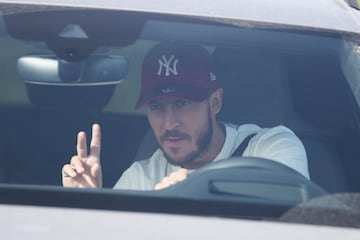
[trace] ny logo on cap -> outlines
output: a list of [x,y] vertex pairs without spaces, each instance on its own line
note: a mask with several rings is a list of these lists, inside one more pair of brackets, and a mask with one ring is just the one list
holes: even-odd
[[177,67],[178,59],[175,59],[174,55],[172,54],[168,60],[165,55],[162,55],[161,59],[158,60],[159,64],[159,68],[157,74],[157,75],[161,75],[162,73],[163,67],[165,70],[165,76],[169,76],[170,74],[171,73],[175,75],[178,75],[177,71]]

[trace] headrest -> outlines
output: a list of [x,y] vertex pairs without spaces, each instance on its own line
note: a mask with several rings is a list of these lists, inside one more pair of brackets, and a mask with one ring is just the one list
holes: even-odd
[[281,124],[286,124],[287,120],[288,112],[291,107],[290,91],[286,81],[286,74],[279,58],[261,53],[256,53],[240,49],[222,48],[216,48],[213,54],[217,74],[224,89],[224,99],[223,108],[219,115],[219,120],[233,122],[234,124],[251,123],[256,123],[263,127],[270,127]]

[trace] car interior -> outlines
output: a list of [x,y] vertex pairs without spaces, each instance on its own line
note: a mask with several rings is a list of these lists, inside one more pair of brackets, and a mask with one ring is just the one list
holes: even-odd
[[[148,158],[158,146],[152,133],[144,111],[136,112],[133,108],[139,92],[141,61],[147,50],[157,42],[168,39],[201,44],[212,53],[224,92],[223,108],[218,117],[220,121],[238,124],[255,123],[262,127],[283,125],[292,129],[304,144],[307,153],[311,180],[330,193],[360,191],[360,154],[359,109],[343,66],[344,36],[333,33],[318,33],[310,31],[297,31],[279,28],[267,29],[245,27],[236,22],[230,24],[177,16],[109,12],[107,21],[118,21],[124,17],[122,23],[134,18],[139,19],[128,25],[120,24],[118,32],[106,22],[107,30],[99,25],[91,26],[84,21],[103,11],[72,14],[65,19],[61,10],[47,12],[35,21],[35,25],[25,24],[34,14],[3,14],[3,25],[7,29],[1,28],[0,43],[3,49],[0,58],[1,69],[0,90],[0,183],[18,184],[61,185],[61,168],[75,154],[77,131],[85,130],[90,141],[91,125],[96,122],[102,126],[102,146],[101,161],[103,169],[104,187],[111,188],[125,170],[135,161]],[[87,59],[89,52],[93,55],[110,56],[124,56],[129,64],[126,76],[121,81],[105,85],[90,84],[89,75],[84,75],[84,85],[78,85],[67,82],[63,84],[40,84],[32,79],[30,71],[23,73],[18,61],[25,57],[49,54],[71,64]],[[54,37],[68,24],[75,24],[89,33],[89,41],[71,41],[66,38]],[[49,36],[44,36],[33,30],[36,24],[42,24],[48,30]],[[46,24],[46,19],[56,17],[57,21]],[[73,50],[78,50],[78,59],[72,58]],[[71,68],[65,67],[65,74],[72,74]]]

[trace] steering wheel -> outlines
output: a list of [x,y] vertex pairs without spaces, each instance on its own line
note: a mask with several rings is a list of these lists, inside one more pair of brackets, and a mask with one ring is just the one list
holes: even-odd
[[263,158],[255,157],[233,157],[228,159],[220,160],[205,166],[190,174],[186,180],[178,183],[175,185],[160,191],[160,194],[172,196],[202,199],[217,199],[233,201],[246,200],[275,203],[283,203],[292,205],[301,203],[313,198],[327,194],[327,192],[317,185],[309,180],[293,169],[285,165],[275,161]]

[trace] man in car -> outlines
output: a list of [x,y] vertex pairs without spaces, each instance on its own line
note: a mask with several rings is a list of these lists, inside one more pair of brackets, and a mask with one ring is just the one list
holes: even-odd
[[[157,45],[148,52],[144,59],[142,70],[141,92],[135,108],[146,107],[148,119],[160,147],[149,159],[135,162],[124,172],[113,188],[144,190],[162,189],[183,180],[195,170],[209,163],[236,155],[251,156],[269,159],[282,163],[297,171],[307,178],[309,177],[306,153],[303,145],[293,132],[284,126],[279,126],[269,129],[262,129],[256,125],[252,124],[237,126],[231,124],[218,122],[217,115],[222,108],[223,90],[215,73],[214,67],[211,56],[206,49],[196,45],[163,42]],[[64,187],[102,187],[102,180],[100,160],[101,136],[99,124],[94,124],[92,130],[92,137],[90,145],[90,151],[87,150],[86,136],[84,132],[78,133],[77,150],[77,155],[73,156],[69,164],[64,165],[62,172],[63,183]],[[239,153],[239,148],[248,136],[252,136],[244,150]]]

